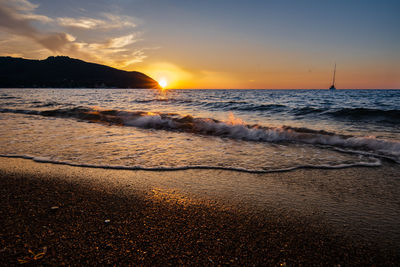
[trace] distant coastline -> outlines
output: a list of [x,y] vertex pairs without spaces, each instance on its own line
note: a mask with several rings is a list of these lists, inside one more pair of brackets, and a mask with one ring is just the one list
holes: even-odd
[[5,57],[0,57],[0,88],[130,88],[143,89],[160,88],[158,82],[146,75],[140,72],[132,71],[131,72],[120,70],[107,66],[88,62],[63,56],[49,57],[44,60],[30,60],[21,58]]

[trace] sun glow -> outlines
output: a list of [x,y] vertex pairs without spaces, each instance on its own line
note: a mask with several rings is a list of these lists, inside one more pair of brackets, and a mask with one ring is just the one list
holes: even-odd
[[167,83],[165,89],[179,89],[185,87],[187,83],[191,81],[194,77],[190,72],[183,69],[173,64],[165,62],[159,62],[157,63],[152,63],[144,67],[135,69],[140,71],[148,75],[153,78],[162,86],[160,83],[164,79]]
[[163,78],[161,79],[160,79],[159,83],[158,81],[159,85],[163,88],[161,89],[165,89],[165,88],[168,84],[166,80]]

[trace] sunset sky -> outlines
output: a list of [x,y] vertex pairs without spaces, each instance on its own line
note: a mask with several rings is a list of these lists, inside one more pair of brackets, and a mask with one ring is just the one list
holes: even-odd
[[210,1],[172,0],[168,1],[138,0],[59,0],[0,0],[0,55],[43,60],[49,56],[64,55],[127,70],[141,71],[160,81],[164,78],[170,88],[326,88],[330,86],[334,63],[337,63],[337,88],[400,88],[400,1],[338,0],[291,0],[237,1],[214,0]]

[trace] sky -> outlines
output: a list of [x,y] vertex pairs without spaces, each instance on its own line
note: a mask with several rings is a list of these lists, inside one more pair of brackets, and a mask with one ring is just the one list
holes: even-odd
[[400,87],[400,0],[272,0],[254,1],[216,0],[62,0],[0,0],[0,56],[22,57],[32,59],[44,59],[50,56],[62,55],[102,64],[129,71],[142,71],[158,81],[164,80],[169,88],[196,89],[200,88],[265,89],[321,89],[330,87],[334,64],[337,63],[336,87],[350,89],[357,88],[396,89]]

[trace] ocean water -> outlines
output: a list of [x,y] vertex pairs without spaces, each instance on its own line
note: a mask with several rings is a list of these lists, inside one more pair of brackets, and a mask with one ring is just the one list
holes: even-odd
[[31,158],[37,161],[51,162],[82,166],[94,166],[108,168],[170,170],[195,168],[228,169],[250,172],[264,172],[287,171],[299,168],[340,168],[356,166],[379,166],[386,160],[400,164],[400,90],[337,90],[333,92],[328,90],[168,90],[163,92],[156,90],[108,89],[0,89],[0,155]]

